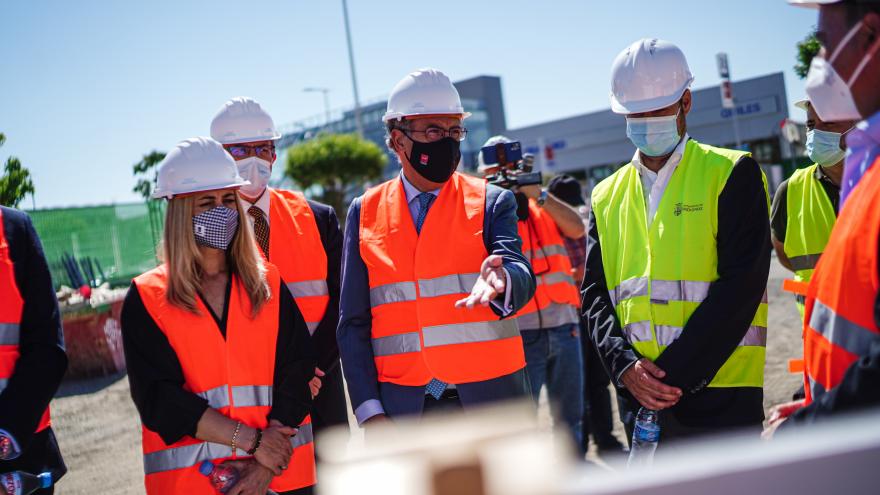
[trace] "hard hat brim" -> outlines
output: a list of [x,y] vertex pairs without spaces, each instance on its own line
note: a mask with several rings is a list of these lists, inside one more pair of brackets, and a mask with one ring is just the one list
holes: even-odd
[[636,101],[628,102],[625,104],[621,103],[612,93],[610,97],[611,103],[611,109],[615,114],[628,115],[656,111],[668,107],[680,100],[685,92],[691,85],[693,78],[691,78],[681,89],[671,95]]
[[473,114],[469,112],[432,112],[418,113],[404,114],[400,112],[388,112],[383,117],[383,122],[387,122],[393,120],[400,120],[405,118],[420,117],[431,117],[436,116],[440,117],[445,116],[458,116],[463,120],[471,116]]
[[214,139],[218,142],[223,145],[235,144],[246,143],[271,140],[269,141],[275,141],[279,140],[282,136],[281,134],[276,132],[276,134],[270,137],[263,136],[259,136],[250,138],[237,138],[229,140]]
[[788,0],[788,4],[800,7],[807,8],[817,9],[823,5],[829,5],[833,4],[840,3],[845,0]]
[[808,111],[810,105],[810,101],[807,99],[803,99],[796,102],[794,103],[795,107],[799,108],[805,111]]
[[212,185],[189,188],[183,188],[179,190],[171,191],[155,190],[150,197],[153,199],[160,199],[162,198],[171,199],[176,196],[200,192],[205,192],[226,189],[237,189],[245,185],[250,185],[250,180],[242,180],[233,183],[227,184]]

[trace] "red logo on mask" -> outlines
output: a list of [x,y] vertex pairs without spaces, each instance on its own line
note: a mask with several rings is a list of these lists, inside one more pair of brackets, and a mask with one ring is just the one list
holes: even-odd
[[429,160],[429,156],[426,154],[421,154],[420,159],[421,166],[422,165],[427,165]]

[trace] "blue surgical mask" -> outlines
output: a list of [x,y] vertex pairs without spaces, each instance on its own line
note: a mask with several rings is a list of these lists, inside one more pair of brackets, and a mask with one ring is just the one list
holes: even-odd
[[655,157],[663,156],[672,152],[681,140],[678,130],[678,113],[671,116],[636,118],[627,117],[627,136],[636,147],[646,156]]
[[238,223],[239,219],[237,210],[222,206],[218,206],[192,217],[193,229],[196,244],[222,250],[226,250],[231,242],[238,228]]
[[842,134],[833,132],[812,129],[807,131],[806,144],[806,150],[811,160],[816,163],[822,166],[831,166],[836,164],[845,158],[845,151],[840,148],[840,141]]

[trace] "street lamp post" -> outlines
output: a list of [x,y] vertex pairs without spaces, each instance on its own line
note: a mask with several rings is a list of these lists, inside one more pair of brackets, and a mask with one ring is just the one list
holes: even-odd
[[321,92],[323,96],[324,107],[325,111],[325,126],[329,126],[331,119],[330,108],[328,94],[330,90],[329,88],[319,87],[307,87],[302,90],[305,92]]
[[354,96],[355,109],[355,118],[356,128],[359,136],[363,137],[363,126],[361,120],[361,109],[359,99],[358,89],[352,44],[348,13],[347,4],[347,0],[342,0],[345,30],[346,34],[348,52],[350,69]]

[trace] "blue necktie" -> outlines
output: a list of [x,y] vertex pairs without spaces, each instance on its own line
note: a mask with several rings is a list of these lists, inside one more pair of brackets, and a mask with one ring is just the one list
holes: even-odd
[[417,233],[420,233],[423,224],[426,218],[429,209],[435,198],[434,194],[426,193],[422,193],[415,198],[418,199],[420,208],[416,222],[416,227]]
[[[429,193],[421,193],[417,198],[419,202],[420,209],[416,221],[416,229],[419,234],[423,225],[429,209],[435,198],[435,196]],[[426,392],[437,400],[440,399],[448,384],[436,379],[432,379],[426,386]]]

